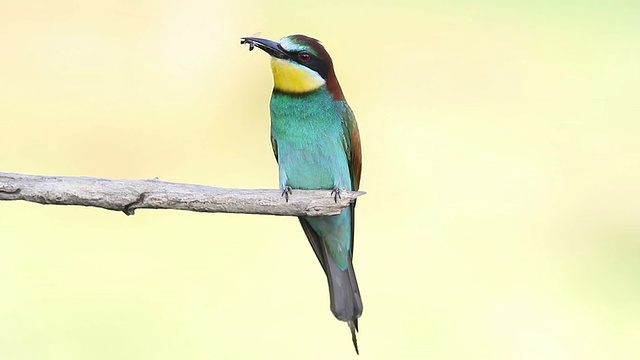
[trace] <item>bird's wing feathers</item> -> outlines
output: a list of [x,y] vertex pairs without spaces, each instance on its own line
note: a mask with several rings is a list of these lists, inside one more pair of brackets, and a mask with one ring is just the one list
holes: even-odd
[[271,135],[271,140],[272,150],[273,150],[276,161],[277,163],[278,161],[278,154],[277,143],[276,139],[272,136]]
[[328,272],[325,252],[323,250],[322,240],[315,230],[314,230],[306,219],[302,217],[299,217],[299,220],[302,227],[308,240],[312,247],[323,269],[326,274]]
[[[355,117],[351,109],[347,103],[343,100],[341,108],[341,115],[343,123],[343,141],[349,165],[350,174],[353,190],[358,190],[359,188],[362,162],[361,149],[361,145],[358,127]],[[354,245],[355,215],[355,210],[356,200],[350,205],[351,209],[351,234],[350,251],[353,255]]]
[[349,162],[349,167],[353,190],[358,190],[359,188],[362,162],[361,149],[361,145],[358,127],[353,113],[349,106],[346,102],[342,101],[341,104],[341,115],[343,123],[343,141],[347,158]]

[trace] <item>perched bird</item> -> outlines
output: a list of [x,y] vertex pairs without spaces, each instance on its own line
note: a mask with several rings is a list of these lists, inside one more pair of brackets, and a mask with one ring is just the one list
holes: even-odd
[[[249,51],[256,47],[270,54],[274,85],[270,104],[271,120],[271,143],[279,168],[279,182],[285,198],[292,196],[292,189],[327,189],[336,200],[342,190],[358,190],[361,171],[361,148],[358,128],[352,111],[347,103],[335,74],[331,57],[318,40],[302,35],[291,35],[276,41],[253,37],[242,38],[241,44],[249,44]],[[350,328],[355,349],[358,354],[356,334],[363,307],[352,263],[354,244],[354,222],[355,202],[338,215],[315,217],[298,217],[303,229],[327,277],[330,295],[330,308],[337,319],[347,322]]]

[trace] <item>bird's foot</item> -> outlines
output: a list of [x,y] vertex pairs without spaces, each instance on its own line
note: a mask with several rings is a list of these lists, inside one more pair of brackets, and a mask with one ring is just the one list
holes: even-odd
[[292,193],[292,187],[287,185],[283,190],[281,196],[285,197],[286,202],[288,202],[289,198],[289,197]]
[[334,187],[331,192],[331,194],[334,198],[334,200],[337,204],[338,199],[341,198],[341,193],[344,191],[338,187]]

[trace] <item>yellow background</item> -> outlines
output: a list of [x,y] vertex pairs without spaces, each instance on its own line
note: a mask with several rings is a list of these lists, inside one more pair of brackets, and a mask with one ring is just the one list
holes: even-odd
[[[272,85],[267,55],[240,45],[239,37],[255,35],[275,39],[297,32],[320,38],[333,56],[339,80],[360,124],[364,154],[362,189],[368,192],[358,204],[355,262],[365,306],[359,337],[362,359],[629,359],[640,357],[640,33],[638,2],[542,1],[519,2],[373,1],[59,1],[0,1],[0,171],[135,179],[150,178],[227,187],[276,188],[278,171],[269,145],[268,103]],[[355,359],[346,325],[335,320],[329,310],[325,278],[295,218],[141,210],[133,217],[94,208],[41,206],[20,201],[0,203],[0,359]]]

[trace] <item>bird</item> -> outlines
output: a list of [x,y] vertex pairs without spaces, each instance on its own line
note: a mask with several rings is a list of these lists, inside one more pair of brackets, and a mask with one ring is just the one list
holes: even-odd
[[[296,189],[328,190],[336,202],[343,190],[359,190],[362,162],[360,135],[354,114],[346,100],[335,73],[332,58],[318,39],[295,33],[276,41],[255,37],[241,37],[241,44],[248,44],[250,52],[255,46],[270,55],[271,67],[274,83],[270,104],[271,130],[271,144],[279,169],[279,185],[286,202]],[[355,201],[337,216],[299,217],[300,224],[327,278],[330,298],[330,308],[335,318],[348,323],[355,352],[359,354],[356,333],[363,306],[353,266]]]

